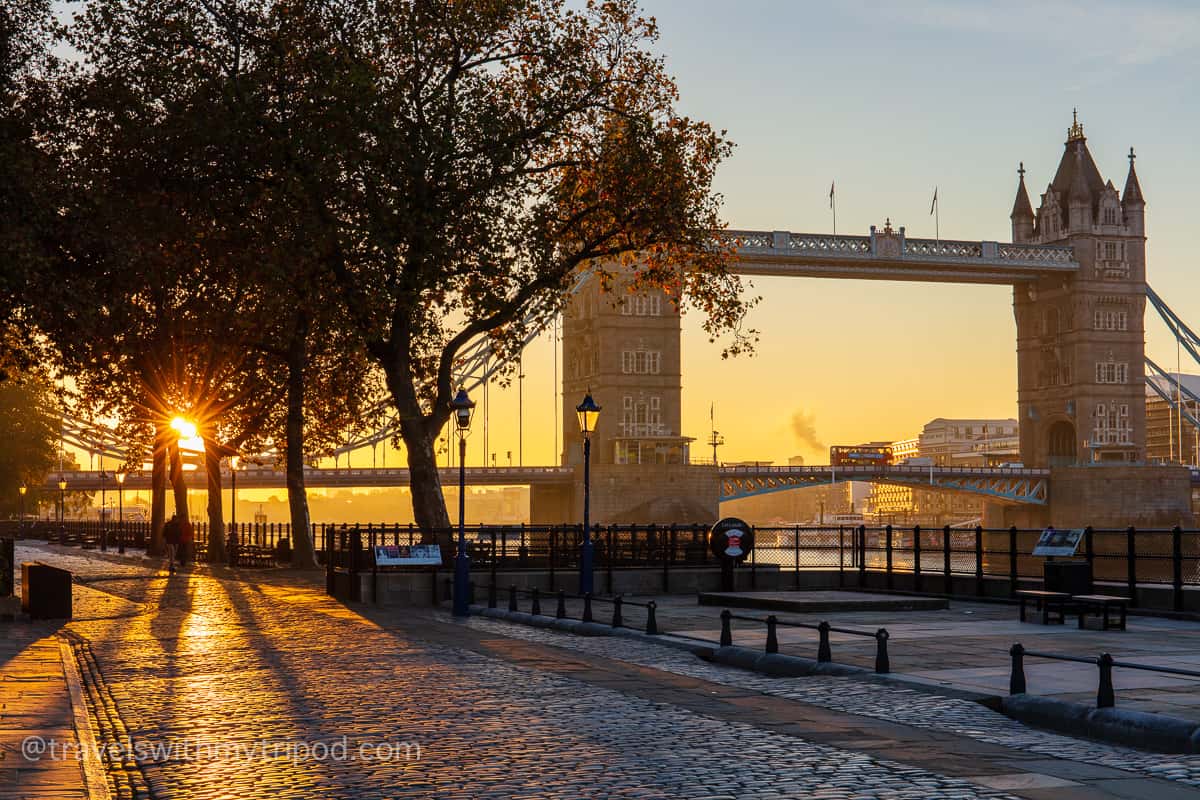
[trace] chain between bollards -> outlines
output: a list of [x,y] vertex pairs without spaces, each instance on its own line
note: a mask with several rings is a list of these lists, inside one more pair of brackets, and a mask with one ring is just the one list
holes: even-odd
[[616,628],[623,627],[622,610],[622,599],[619,595],[613,598],[613,611],[611,623],[611,627]]
[[766,619],[767,630],[766,653],[778,653],[777,624],[777,617],[774,615],[769,615]]
[[1027,692],[1027,687],[1023,664],[1024,650],[1023,646],[1019,643],[1015,643],[1010,649],[1010,653],[1012,660],[1009,691],[1010,695],[1023,694]]
[[658,631],[656,619],[656,602],[652,600],[647,603],[647,619],[645,633],[653,635],[657,635]]
[[732,613],[727,609],[721,611],[721,623],[720,646],[727,647],[732,645],[731,620]]
[[879,674],[886,674],[890,672],[890,663],[888,654],[887,643],[889,635],[886,629],[881,628],[876,631],[875,637],[877,642],[877,648],[875,668],[875,672]]
[[563,619],[567,617],[565,598],[565,591],[561,589],[558,591],[556,615],[556,618]]
[[823,621],[818,624],[819,639],[818,654],[817,659],[819,663],[827,663],[832,661],[829,633],[831,627],[827,621]]

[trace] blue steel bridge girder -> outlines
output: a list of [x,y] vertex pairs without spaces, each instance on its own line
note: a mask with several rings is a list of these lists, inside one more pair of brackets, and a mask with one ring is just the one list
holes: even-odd
[[1034,469],[928,467],[812,467],[727,467],[721,469],[721,500],[725,501],[789,490],[849,481],[886,483],[930,490],[976,494],[1012,504],[1031,505],[1045,505],[1048,500],[1049,470]]

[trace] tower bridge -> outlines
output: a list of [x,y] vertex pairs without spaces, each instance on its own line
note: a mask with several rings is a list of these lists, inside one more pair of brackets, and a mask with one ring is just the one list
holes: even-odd
[[[1016,331],[1020,457],[1028,474],[982,469],[968,476],[945,467],[878,470],[859,479],[975,493],[1042,516],[1014,519],[1005,511],[993,522],[1127,524],[1191,521],[1190,492],[1193,476],[1185,468],[1146,465],[1144,311],[1146,302],[1145,203],[1131,152],[1123,192],[1103,178],[1088,149],[1082,126],[1075,120],[1069,129],[1060,163],[1033,210],[1021,165],[1011,217],[1012,242],[911,238],[888,222],[864,236],[743,230],[718,232],[717,242],[733,247],[731,270],[737,274],[1012,285]],[[559,468],[468,468],[468,482],[530,485],[532,520],[556,522],[581,516],[582,439],[574,421],[574,404],[589,390],[606,412],[593,440],[593,520],[641,522],[715,518],[719,501],[836,480],[833,468],[717,468],[691,465],[690,438],[681,429],[680,317],[663,292],[603,293],[598,281],[583,272],[570,291],[563,313],[562,390],[563,449]],[[404,485],[408,470],[313,471],[308,485]],[[500,366],[481,339],[464,354],[457,373],[469,387],[485,380]],[[255,476],[239,471],[239,485],[282,483],[280,472]],[[389,424],[347,448],[385,441],[395,433]],[[1167,321],[1177,336],[1196,336],[1178,321]],[[630,278],[618,275],[618,290]]]

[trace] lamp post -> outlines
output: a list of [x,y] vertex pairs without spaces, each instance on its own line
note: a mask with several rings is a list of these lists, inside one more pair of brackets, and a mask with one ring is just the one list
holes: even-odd
[[118,529],[118,553],[125,554],[125,536],[123,522],[123,486],[126,476],[126,472],[117,472],[115,476],[118,486],[118,506],[119,510]]
[[67,486],[66,480],[61,475],[58,483],[58,487],[60,491],[59,516],[59,543],[62,544],[66,542],[65,529],[65,490]]
[[231,566],[236,566],[239,538],[236,519],[236,507],[237,497],[236,476],[240,458],[235,455],[230,457],[231,489],[231,515],[228,559]]
[[20,512],[18,528],[18,537],[23,539],[23,533],[25,521],[25,495],[27,494],[28,488],[23,482],[19,487],[20,505]]
[[476,404],[469,397],[464,387],[460,386],[459,390],[449,405],[455,418],[456,428],[459,439],[459,521],[458,540],[455,564],[453,607],[453,616],[464,617],[469,616],[469,559],[466,551],[465,536],[465,471],[466,441]]
[[101,454],[101,470],[99,476],[101,487],[101,494],[100,519],[101,526],[100,531],[100,547],[101,551],[107,551],[108,523],[106,516],[106,481],[107,475],[103,468],[103,454]]
[[584,442],[584,493],[583,516],[583,540],[581,552],[579,585],[581,594],[590,594],[593,589],[593,545],[590,528],[590,463],[591,437],[595,430],[601,408],[593,400],[589,389],[583,401],[576,409],[581,432]]

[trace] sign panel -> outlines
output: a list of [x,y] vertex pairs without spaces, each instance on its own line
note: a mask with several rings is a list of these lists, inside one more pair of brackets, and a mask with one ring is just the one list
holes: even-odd
[[1033,556],[1074,556],[1085,533],[1085,529],[1056,530],[1052,526],[1043,530],[1036,545],[1033,550]]
[[375,562],[377,566],[418,566],[422,565],[439,566],[443,563],[439,544],[426,544],[422,545],[386,545],[374,547]]
[[711,550],[718,558],[736,561],[741,561],[748,557],[754,546],[754,529],[741,519],[729,517],[717,522],[711,530],[709,536],[709,542]]

